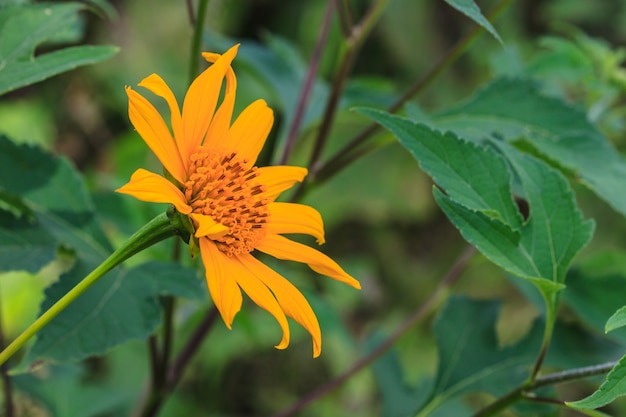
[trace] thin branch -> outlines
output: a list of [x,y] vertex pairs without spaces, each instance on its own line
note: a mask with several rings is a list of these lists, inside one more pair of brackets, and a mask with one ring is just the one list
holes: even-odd
[[338,104],[342,94],[344,86],[360,47],[378,19],[384,8],[389,0],[379,0],[374,2],[360,23],[352,28],[350,37],[347,40],[347,44],[338,71],[334,78],[330,94],[326,106],[320,127],[317,134],[313,151],[308,165],[312,170],[318,162],[326,145],[330,131],[334,121]]
[[617,361],[557,372],[536,378],[533,382],[526,382],[513,390],[493,403],[474,414],[473,417],[488,417],[495,416],[502,411],[521,399],[530,398],[528,394],[529,392],[541,387],[577,380],[592,376],[604,374],[610,371],[617,363]]
[[272,417],[285,417],[290,416],[301,410],[314,401],[332,391],[341,385],[354,375],[372,363],[394,345],[397,340],[406,333],[417,323],[437,304],[439,300],[458,279],[466,267],[470,259],[475,254],[475,250],[472,246],[467,246],[430,296],[385,340],[367,355],[363,357],[356,362],[347,370],[319,388],[311,392],[289,407],[277,413]]
[[342,34],[346,39],[350,37],[351,31],[352,26],[353,28],[353,22],[350,9],[349,0],[339,0],[339,5],[338,9],[340,26]]
[[[360,132],[326,162],[312,167],[308,177],[299,187],[294,195],[302,196],[307,189],[314,184],[319,185],[327,180],[362,156],[379,147],[373,146],[362,149],[364,142],[381,128],[378,124],[372,123]],[[457,60],[484,31],[483,26],[476,26],[452,48],[422,77],[415,83],[397,100],[386,110],[391,113],[395,113],[409,100],[420,93]],[[487,16],[490,21],[495,20],[510,4],[513,0],[501,0]]]
[[299,132],[300,127],[308,102],[309,98],[322,55],[323,50],[327,40],[330,24],[337,0],[328,0],[326,10],[322,22],[317,42],[314,49],[299,99],[297,105],[292,123],[289,130],[284,150],[279,162],[280,166],[286,164],[294,144]]

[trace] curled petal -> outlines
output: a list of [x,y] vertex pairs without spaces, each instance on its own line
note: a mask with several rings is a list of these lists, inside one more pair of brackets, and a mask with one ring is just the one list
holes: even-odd
[[130,180],[127,184],[116,190],[117,192],[130,195],[142,201],[161,203],[170,203],[174,205],[177,211],[183,214],[188,214],[192,211],[191,207],[187,204],[183,194],[174,184],[160,176],[144,169],[138,169],[132,175]]
[[282,260],[290,260],[305,263],[312,269],[317,272],[352,286],[357,289],[361,288],[360,283],[347,273],[335,262],[331,258],[316,250],[310,247],[290,240],[282,236],[276,235],[267,235],[260,244],[256,245],[256,249]]
[[200,238],[199,241],[201,257],[204,264],[207,284],[211,296],[227,327],[231,330],[233,319],[240,309],[243,301],[240,289],[234,277],[241,272],[238,264],[233,264],[232,260],[219,250],[212,241],[206,238]]
[[[175,140],[179,140],[183,136],[181,113],[177,101],[172,91],[161,77],[156,74],[152,74],[141,81],[138,85],[142,87],[146,88],[156,95],[166,100],[167,103],[170,110],[171,118],[171,124]],[[187,163],[187,161],[182,161],[183,163]]]
[[306,299],[294,285],[282,276],[249,254],[240,256],[241,262],[270,289],[275,296],[282,309],[287,316],[292,318],[308,331],[311,335],[313,343],[313,356],[318,357],[321,352],[321,347],[322,343],[320,326],[314,313]]
[[270,213],[270,220],[266,226],[267,232],[271,234],[306,234],[316,237],[318,245],[325,243],[322,217],[318,211],[309,206],[301,204],[281,202],[273,202],[268,205]]
[[182,119],[185,133],[181,141],[179,137],[179,146],[181,153],[183,159],[188,160],[191,155],[202,142],[210,125],[221,89],[223,79],[228,69],[237,52],[238,45],[235,45],[220,57],[216,62],[203,72],[193,81],[186,94],[183,106]]
[[203,144],[208,147],[225,147],[225,143],[227,140],[232,117],[236,93],[236,79],[233,71],[231,67],[229,67],[226,73],[226,89],[223,101],[214,115],[205,137]]
[[129,99],[129,117],[133,125],[142,138],[167,170],[178,181],[183,184],[186,179],[186,171],[176,144],[169,130],[162,117],[150,102],[130,87],[126,87],[126,92]]
[[297,182],[302,182],[307,174],[307,169],[305,168],[292,166],[269,166],[265,167],[257,168],[257,180],[264,185],[265,189],[262,197],[273,201],[284,191],[292,187]]
[[227,145],[235,151],[236,151],[239,157],[247,161],[250,165],[254,165],[271,129],[274,120],[273,111],[269,108],[264,100],[257,100],[244,109],[234,122],[230,130]]

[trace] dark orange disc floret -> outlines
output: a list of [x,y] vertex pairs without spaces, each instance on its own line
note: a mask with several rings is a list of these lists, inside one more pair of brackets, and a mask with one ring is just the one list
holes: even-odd
[[269,214],[267,205],[269,201],[261,196],[264,190],[263,185],[255,181],[257,174],[257,166],[249,167],[247,161],[241,159],[234,153],[226,153],[222,151],[201,147],[191,155],[188,179],[184,185],[184,193],[187,201],[194,213],[210,216],[214,221],[229,228],[228,232],[221,237],[213,239],[217,247],[227,255],[250,253],[263,238],[266,232],[265,227]]

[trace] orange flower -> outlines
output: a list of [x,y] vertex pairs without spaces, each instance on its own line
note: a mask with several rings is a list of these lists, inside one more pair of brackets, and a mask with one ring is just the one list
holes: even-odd
[[[255,163],[273,124],[273,113],[264,100],[254,101],[231,123],[236,90],[236,78],[231,65],[239,46],[235,46],[223,54],[203,53],[203,57],[213,64],[196,78],[188,89],[181,112],[172,91],[157,74],[145,78],[139,85],[166,100],[171,114],[171,131],[162,117],[148,100],[128,86],[126,90],[129,100],[129,117],[136,130],[162,163],[165,171],[165,177],[140,169],[133,174],[129,183],[117,190],[143,201],[172,204],[180,214],[189,216],[205,267],[207,284],[212,298],[229,330],[242,304],[241,289],[256,303],[274,316],[283,330],[283,336],[276,348],[282,349],[288,347],[290,334],[286,316],[291,317],[312,335],[314,358],[321,353],[321,333],[317,319],[306,299],[289,281],[254,257],[252,251],[257,250],[280,259],[306,263],[314,271],[357,288],[361,285],[329,257],[314,249],[286,238],[281,234],[307,234],[315,237],[320,245],[325,241],[321,215],[313,208],[305,205],[275,201],[280,194],[302,180],[308,172],[305,168],[286,166],[256,167]],[[225,77],[226,83],[224,98],[218,107],[218,98]]]

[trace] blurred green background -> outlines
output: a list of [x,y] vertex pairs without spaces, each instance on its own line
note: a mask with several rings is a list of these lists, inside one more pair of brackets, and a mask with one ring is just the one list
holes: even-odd
[[[322,249],[362,282],[361,293],[310,273],[300,265],[271,264],[303,290],[318,315],[324,338],[322,357],[312,360],[309,336],[292,322],[293,344],[284,352],[272,348],[281,335],[271,316],[246,301],[230,332],[218,321],[160,416],[265,416],[277,412],[346,369],[366,351],[374,336],[389,333],[428,297],[466,244],[433,202],[430,179],[421,173],[410,154],[393,142],[356,162],[324,185],[308,194],[303,202],[319,209],[326,223],[327,243]],[[158,163],[128,122],[125,88],[156,72],[166,80],[180,100],[188,84],[192,30],[184,1],[110,1],[115,13],[84,12],[85,43],[119,45],[121,52],[107,62],[75,70],[3,96],[0,100],[0,130],[16,141],[39,144],[69,158],[87,177],[111,239],[120,242],[163,208],[113,194],[138,166],[158,170]],[[620,59],[626,39],[626,1],[518,0],[494,22],[504,44],[484,33],[451,68],[443,73],[411,103],[411,111],[432,113],[460,102],[497,75],[531,76],[542,82],[546,91],[584,109],[620,150],[624,148],[626,81]],[[243,44],[234,66],[238,79],[237,110],[260,97],[266,99],[277,115],[272,138],[279,146],[288,126],[290,106],[298,96],[326,8],[326,1],[210,0],[203,50],[220,52],[237,41]],[[353,104],[386,107],[435,65],[475,24],[441,1],[391,0],[362,48],[350,76],[342,106],[332,130],[327,157],[370,123],[349,109]],[[39,388],[21,392],[17,398],[22,415],[49,416],[40,402],[55,402],[68,393],[80,392],[84,407],[58,415],[126,416],[136,408],[149,377],[146,343],[134,342],[116,348],[108,356],[54,369],[42,377]],[[538,312],[499,269],[477,255],[453,291],[479,298],[501,298],[504,307],[497,327],[505,345],[522,336]],[[8,338],[14,337],[35,318],[44,288],[57,277],[63,265],[54,264],[34,276],[12,273],[2,281],[4,324]],[[377,379],[369,368],[298,414],[304,416],[379,416],[383,409]],[[315,90],[291,164],[305,165],[342,46],[338,23],[334,18]],[[430,317],[395,344],[408,386],[435,371],[436,357]],[[576,192],[586,216],[596,218],[597,232],[585,253],[601,249],[624,250],[626,229],[622,218],[579,186]],[[205,306],[189,302],[178,309],[177,348],[200,318]],[[565,386],[564,399],[579,398],[590,391],[588,385]],[[133,260],[166,259],[168,248],[166,243]],[[361,17],[371,2],[359,0],[349,2],[355,17]],[[496,1],[480,1],[483,13],[493,9]]]

